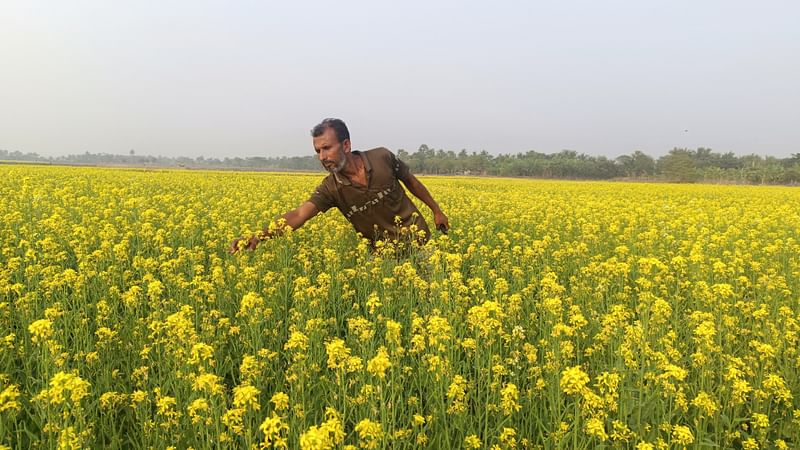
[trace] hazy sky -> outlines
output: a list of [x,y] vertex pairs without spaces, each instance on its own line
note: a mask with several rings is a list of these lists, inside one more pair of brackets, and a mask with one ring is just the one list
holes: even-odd
[[413,151],[423,143],[435,148],[501,153],[574,151],[612,157],[638,150],[659,157],[675,146],[781,156],[800,152],[800,3],[796,1],[500,1],[296,1],[52,1],[0,0],[0,148],[51,156],[89,152],[204,157],[304,155],[313,153],[309,129],[324,117],[339,117],[347,121],[356,150],[380,146]]

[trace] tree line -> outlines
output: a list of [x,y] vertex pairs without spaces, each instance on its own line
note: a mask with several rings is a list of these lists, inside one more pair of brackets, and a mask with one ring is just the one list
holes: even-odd
[[[737,156],[731,152],[720,153],[701,147],[696,149],[674,148],[665,155],[656,159],[640,151],[612,159],[602,156],[593,156],[569,150],[548,154],[532,151],[524,153],[492,155],[485,151],[477,152],[437,150],[422,144],[414,153],[401,149],[397,151],[398,157],[409,165],[414,173],[446,175],[472,175],[596,180],[627,179],[680,182],[702,182],[756,184],[782,184],[795,185],[800,183],[800,153],[795,153],[787,158],[754,155]],[[107,165],[149,167],[177,167],[199,169],[234,169],[288,171],[322,171],[321,167],[315,155],[296,157],[240,157],[228,158],[143,156],[131,151],[127,155],[86,153],[56,157],[44,157],[34,153],[0,150],[0,160],[72,165]]]

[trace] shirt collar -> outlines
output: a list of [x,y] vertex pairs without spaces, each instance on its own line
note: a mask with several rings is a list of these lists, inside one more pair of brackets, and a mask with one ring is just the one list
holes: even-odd
[[[371,173],[372,169],[371,165],[369,160],[363,152],[355,150],[357,151],[352,151],[352,154],[361,158],[364,164],[365,170],[369,173]],[[352,185],[351,181],[346,177],[342,176],[340,177],[338,172],[333,172],[333,176],[338,183],[344,185]]]

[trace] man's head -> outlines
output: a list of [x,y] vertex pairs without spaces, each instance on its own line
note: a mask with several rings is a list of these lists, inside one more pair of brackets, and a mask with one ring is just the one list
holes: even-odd
[[345,123],[341,119],[333,118],[327,118],[312,128],[311,135],[315,138],[321,136],[327,128],[333,129],[339,142],[343,142],[350,139],[349,131]]
[[347,165],[347,155],[351,150],[350,138],[348,128],[342,120],[333,118],[327,118],[313,128],[311,131],[314,147],[324,168],[330,172],[339,172]]

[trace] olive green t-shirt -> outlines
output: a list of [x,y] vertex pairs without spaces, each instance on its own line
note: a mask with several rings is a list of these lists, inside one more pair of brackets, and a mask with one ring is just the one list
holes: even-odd
[[[406,181],[410,174],[408,166],[397,158],[392,152],[385,148],[377,148],[365,151],[352,151],[353,156],[362,158],[366,172],[366,186],[361,186],[353,183],[345,176],[333,173],[329,174],[316,189],[309,199],[322,213],[335,206],[362,236],[374,242],[380,240],[406,239],[412,237],[425,242],[431,234],[427,224],[417,208],[409,198],[399,181]],[[424,232],[424,237],[420,238],[419,231]]]

